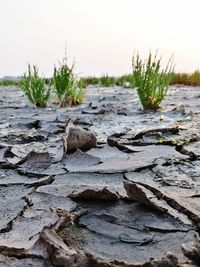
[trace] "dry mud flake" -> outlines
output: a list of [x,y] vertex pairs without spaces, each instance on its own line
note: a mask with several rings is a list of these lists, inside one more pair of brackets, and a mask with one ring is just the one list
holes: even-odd
[[53,210],[61,210],[64,212],[69,212],[75,209],[77,205],[76,204],[76,203],[69,199],[61,196],[57,196],[45,193],[38,192],[34,192],[27,196],[27,199],[29,203],[30,206],[31,204],[31,209],[42,210],[50,211]]
[[19,169],[18,172],[23,175],[28,175],[26,176],[33,178],[31,177],[36,177],[40,178],[46,176],[51,176],[65,174],[67,171],[64,165],[60,162],[56,164],[51,164],[48,168],[44,169],[32,170],[27,170]]
[[82,150],[77,150],[76,152],[70,155],[67,155],[63,161],[64,164],[67,170],[71,172],[74,171],[81,171],[85,169],[87,169],[92,166],[95,165],[99,164],[101,162],[100,158],[90,155],[81,151]]
[[62,162],[51,164],[51,160],[50,156],[48,152],[40,153],[35,152],[31,152],[19,163],[18,164],[18,168],[17,170],[19,174],[26,175],[29,177],[36,177],[41,178],[45,176],[63,174],[67,172],[62,163]]
[[12,222],[12,227],[9,232],[1,233],[0,236],[0,253],[9,256],[18,256],[23,255],[26,251],[27,250],[31,248],[37,240],[40,232],[42,231],[44,227],[49,227],[53,225],[59,220],[58,216],[54,213],[47,211],[40,211],[40,213],[36,215],[35,214],[30,216],[30,218],[28,212],[27,215],[29,217],[18,217],[14,220]]
[[36,177],[38,176],[36,175],[32,177],[31,178],[24,175],[21,175],[14,170],[8,169],[2,169],[0,175],[0,186],[17,185],[26,185],[30,187],[38,187],[46,184],[50,184],[53,180],[53,177],[51,176],[43,176],[40,178]]
[[130,155],[121,151],[117,148],[116,147],[112,147],[106,144],[100,148],[94,148],[87,151],[87,154],[89,154],[96,157],[100,158],[102,162],[103,162],[114,159],[128,160],[128,159]]
[[59,141],[55,141],[54,145],[52,140],[52,142],[53,143],[48,146],[48,151],[51,158],[51,162],[54,163],[60,162],[63,158],[65,153],[64,143],[63,139],[62,141],[58,140]]
[[[124,148],[128,149],[130,153],[123,153],[128,156],[128,158],[123,156],[122,157],[103,159],[103,162],[100,164],[92,166],[87,170],[88,172],[109,173],[123,172],[127,172],[145,169],[149,168],[153,168],[156,164],[156,160],[160,158],[161,159],[174,159],[179,160],[184,159],[188,159],[188,156],[183,155],[176,151],[174,147],[170,146],[154,145],[148,146],[124,146]],[[94,154],[95,150],[91,153]],[[85,171],[84,169],[81,171]],[[90,151],[87,152],[90,153]]]
[[138,202],[149,207],[158,211],[162,213],[167,212],[167,207],[163,202],[156,198],[154,194],[150,191],[144,187],[135,183],[134,183],[131,181],[125,181],[124,184],[127,194],[130,199]]
[[50,158],[51,158],[51,162],[54,163],[61,161],[64,155],[64,142],[62,138],[49,138],[48,141],[40,143],[41,142],[34,142],[30,145],[31,144],[23,144],[13,145],[11,149],[10,157],[7,158],[8,162],[12,164],[20,164],[27,155],[33,151],[37,153],[40,153],[49,152]]
[[54,230],[52,230],[46,229],[41,232],[40,237],[33,247],[30,251],[30,253],[33,253],[38,256],[42,256],[42,257],[50,260],[53,266],[68,267],[90,267],[88,260],[86,256],[83,252],[79,252],[74,249],[67,246],[63,241],[56,233]]
[[114,134],[108,137],[107,141],[109,145],[114,146],[112,145],[120,147],[124,144],[131,145],[146,145],[159,144],[160,142],[169,141],[169,143],[176,137],[179,132],[179,131],[178,127],[167,127],[169,128],[162,127],[156,128],[152,128],[152,126],[148,126],[150,127],[142,127],[145,129],[141,129],[141,127],[138,129],[131,130],[117,134]]
[[143,187],[147,189],[153,193],[157,199],[165,201],[169,206],[176,210],[181,214],[186,216],[194,223],[197,228],[199,228],[200,216],[200,206],[199,197],[200,193],[199,182],[193,182],[193,187],[185,187],[183,188],[179,186],[179,183],[172,185],[168,185],[162,186],[162,181],[154,179],[154,175],[139,175],[136,173],[128,173],[124,175],[126,178]]
[[12,257],[8,257],[1,255],[0,256],[0,266],[3,267],[48,267],[53,267],[50,263],[47,265],[44,260],[40,259],[36,259],[30,258],[19,259]]
[[75,172],[73,173],[68,173],[61,175],[55,176],[54,181],[50,184],[45,185],[41,186],[36,190],[39,192],[44,192],[58,196],[62,196],[66,197],[75,192],[75,193],[79,192],[80,194],[88,189],[96,198],[102,196],[101,192],[105,187],[110,192],[109,195],[113,195],[114,199],[119,194],[126,197],[126,193],[123,184],[123,174],[120,173],[116,174],[109,174],[87,173]]
[[0,145],[0,163],[2,163],[6,162],[6,156],[10,153],[10,149],[12,149],[8,146],[6,146]]
[[161,213],[165,213],[167,214],[173,218],[177,218],[180,222],[181,223],[186,224],[188,225],[188,229],[194,229],[193,225],[192,227],[192,222],[183,214],[179,213],[176,209],[172,208],[166,201],[158,196],[157,196],[151,191],[143,186],[132,181],[126,180],[125,179],[124,184],[127,194],[130,199],[135,201],[152,209],[160,212]]
[[32,151],[22,159],[18,164],[19,165],[21,169],[26,170],[33,170],[44,169],[48,168],[51,164],[51,160],[48,152],[40,153]]
[[10,231],[9,230],[12,225],[13,220],[25,209],[27,205],[26,201],[22,198],[26,196],[30,193],[32,189],[30,189],[22,185],[10,185],[8,186],[0,186],[0,212],[1,216],[0,225],[0,232]]
[[[178,220],[167,215],[152,211],[135,203],[129,203],[121,202],[110,204],[103,202],[90,203],[79,202],[81,208],[87,209],[87,213],[85,213],[76,221],[74,225],[63,227],[59,234],[66,244],[78,251],[83,251],[94,265],[88,265],[91,266],[147,266],[151,267],[154,266],[178,266],[178,260],[182,262],[186,261],[181,250],[181,244],[186,240],[193,240],[194,230],[189,230],[188,226]],[[169,252],[173,252],[176,257],[170,254],[164,257]],[[163,259],[159,258],[163,255]]]
[[113,192],[105,187],[101,188],[103,189],[89,188],[85,188],[85,190],[82,188],[78,190],[73,191],[72,193],[67,196],[70,198],[75,199],[79,199],[92,200],[90,201],[97,200],[102,200],[115,201],[119,200],[120,196],[118,193],[114,192]]

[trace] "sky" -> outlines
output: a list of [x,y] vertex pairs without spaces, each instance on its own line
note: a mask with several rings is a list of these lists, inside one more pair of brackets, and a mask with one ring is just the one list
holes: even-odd
[[65,53],[66,46],[69,62],[75,62],[76,71],[80,76],[99,75],[107,74],[116,76],[131,72],[131,58],[136,49],[144,59],[148,54],[149,50],[154,51],[158,50],[163,59],[163,65],[173,53],[177,71],[184,72],[191,72],[200,68],[200,0],[194,0],[73,0],[0,0],[1,13],[0,18],[0,77],[7,75],[15,76],[23,74],[27,68],[27,63],[37,64],[41,73],[47,76],[51,76],[55,65],[62,59]]

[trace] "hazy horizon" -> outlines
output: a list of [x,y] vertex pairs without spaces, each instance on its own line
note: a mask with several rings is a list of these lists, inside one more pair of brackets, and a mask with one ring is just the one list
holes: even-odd
[[199,26],[200,18],[199,14],[200,2],[197,0],[186,1],[174,0],[163,1],[157,0],[147,1],[149,0],[100,0],[33,0],[0,0],[1,5],[0,30],[1,37],[0,48],[0,77],[9,75],[14,76],[22,75],[26,71],[27,63],[37,64],[41,73],[47,76],[51,75],[53,71],[53,66],[64,56],[65,44],[67,44],[68,55],[71,62],[75,59],[76,67],[76,72],[83,76],[94,75],[101,75],[107,73],[110,75],[122,75],[131,71],[131,58],[134,50],[138,50],[144,57],[150,49],[154,51],[158,49],[160,55],[163,55],[164,63],[174,52],[176,67],[176,71],[183,72],[191,72],[200,68],[200,41]]

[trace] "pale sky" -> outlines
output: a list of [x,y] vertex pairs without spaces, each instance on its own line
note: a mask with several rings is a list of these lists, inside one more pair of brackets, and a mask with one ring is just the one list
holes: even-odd
[[27,63],[37,64],[42,73],[48,76],[52,74],[54,64],[63,57],[66,43],[69,57],[72,61],[75,58],[77,72],[84,76],[91,75],[99,75],[107,73],[111,75],[120,75],[131,72],[131,58],[134,50],[138,50],[143,56],[147,55],[150,48],[153,51],[158,49],[165,61],[173,52],[175,56],[176,70],[189,72],[194,70],[200,68],[200,0],[0,0],[1,13],[0,18],[0,77],[7,75],[21,75],[26,71]]

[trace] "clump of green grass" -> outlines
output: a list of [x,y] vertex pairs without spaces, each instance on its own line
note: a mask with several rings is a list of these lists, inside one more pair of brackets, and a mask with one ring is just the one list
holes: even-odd
[[71,68],[67,63],[66,57],[58,68],[54,67],[54,73],[53,78],[56,94],[59,100],[60,104],[61,107],[70,106],[80,104],[82,103],[84,96],[84,87],[81,83],[81,82],[77,81],[74,72],[74,65],[72,64]]
[[173,60],[171,57],[165,68],[161,70],[161,57],[157,57],[157,53],[153,56],[150,51],[147,60],[142,60],[139,54],[134,55],[132,59],[133,75],[133,85],[136,89],[142,105],[144,109],[156,110],[160,108],[161,101],[163,100],[167,93],[173,73]]
[[48,86],[46,86],[44,78],[40,78],[37,66],[35,65],[34,64],[31,68],[31,65],[28,65],[28,72],[24,74],[24,75],[21,81],[20,85],[25,95],[29,100],[31,103],[38,107],[42,107],[40,108],[46,107],[48,101],[50,96],[50,85]]

